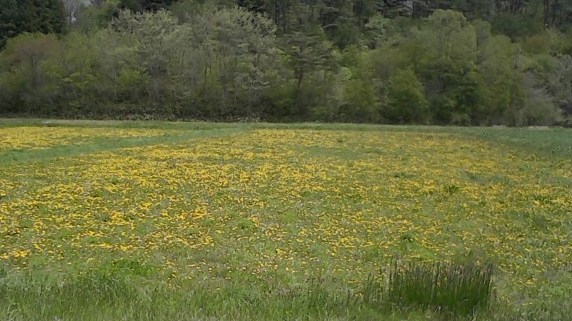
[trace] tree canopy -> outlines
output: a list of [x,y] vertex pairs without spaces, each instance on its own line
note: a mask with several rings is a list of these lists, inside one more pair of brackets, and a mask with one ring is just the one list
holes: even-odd
[[203,119],[221,120],[258,119],[273,121],[326,121],[480,125],[504,124],[513,126],[567,124],[572,110],[572,7],[564,1],[552,0],[503,1],[461,0],[420,1],[415,0],[132,0],[0,0],[0,85],[0,114],[15,114],[65,117]]
[[67,26],[64,5],[61,0],[0,0],[0,48],[4,47],[8,39],[25,32],[32,33],[37,32],[46,34],[51,33],[61,33],[65,32]]

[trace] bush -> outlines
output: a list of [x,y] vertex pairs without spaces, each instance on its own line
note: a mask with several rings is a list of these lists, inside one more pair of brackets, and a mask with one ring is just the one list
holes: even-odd
[[387,105],[384,111],[384,116],[393,122],[404,123],[423,123],[427,121],[428,107],[428,103],[425,96],[424,88],[413,70],[411,68],[403,70],[399,70],[389,78],[389,85],[387,89]]

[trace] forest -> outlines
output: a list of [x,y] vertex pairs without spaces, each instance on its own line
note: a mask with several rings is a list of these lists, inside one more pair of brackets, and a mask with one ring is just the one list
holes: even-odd
[[0,0],[0,116],[106,119],[143,119],[288,122],[300,121],[481,126],[566,126],[572,124],[572,0],[207,0]]

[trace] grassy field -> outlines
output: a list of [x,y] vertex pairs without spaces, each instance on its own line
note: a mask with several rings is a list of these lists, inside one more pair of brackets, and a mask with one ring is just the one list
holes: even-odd
[[370,298],[372,284],[387,284],[390,266],[396,258],[404,262],[493,263],[493,297],[489,307],[480,309],[467,318],[479,320],[572,320],[572,130],[556,129],[462,128],[303,124],[296,125],[18,120],[0,120],[0,320],[439,320],[453,316],[430,309],[398,307]]

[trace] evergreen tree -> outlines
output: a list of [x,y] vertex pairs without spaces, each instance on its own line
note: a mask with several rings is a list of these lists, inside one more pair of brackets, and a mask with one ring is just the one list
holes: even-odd
[[7,40],[25,32],[33,33],[38,32],[46,34],[51,33],[63,33],[66,29],[66,17],[64,5],[61,0],[0,0],[0,48],[4,47]]
[[120,6],[121,8],[139,12],[146,11],[150,11],[155,12],[159,10],[164,9],[178,1],[176,0],[120,0]]

